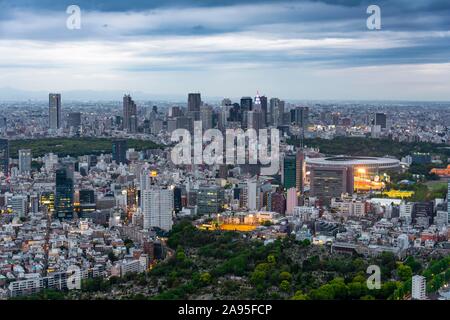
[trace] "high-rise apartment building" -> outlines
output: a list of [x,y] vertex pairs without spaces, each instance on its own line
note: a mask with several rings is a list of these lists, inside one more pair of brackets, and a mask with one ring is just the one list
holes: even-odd
[[159,187],[155,187],[147,190],[143,190],[141,195],[142,199],[142,210],[144,219],[144,229],[149,229],[152,227],[157,227],[166,231],[171,230],[173,222],[172,217],[173,212],[174,208],[174,201],[173,190]]
[[247,184],[247,208],[250,210],[260,210],[261,208],[262,201],[261,196],[261,186],[260,182],[256,179],[252,180],[249,180]]
[[420,275],[416,275],[412,277],[412,286],[411,295],[412,299],[417,300],[425,300],[426,298],[426,278]]
[[19,169],[20,173],[29,173],[31,170],[31,163],[32,159],[31,154],[31,150],[29,149],[22,149],[20,150],[19,151]]
[[131,97],[130,95],[125,95],[123,98],[123,129],[128,132],[131,133],[136,133],[137,131],[137,108],[135,103]]
[[49,95],[49,128],[53,130],[58,130],[61,126],[61,94],[57,94],[51,93]]

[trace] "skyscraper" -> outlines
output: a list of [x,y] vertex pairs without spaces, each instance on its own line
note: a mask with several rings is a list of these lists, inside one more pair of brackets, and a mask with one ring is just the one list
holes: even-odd
[[112,160],[116,162],[116,164],[121,164],[119,163],[125,164],[127,163],[126,156],[127,144],[127,140],[123,139],[117,139],[112,142]]
[[262,117],[262,123],[263,127],[266,127],[268,123],[268,115],[267,117],[268,109],[268,101],[266,96],[261,96],[260,98],[260,102]]
[[285,103],[279,99],[277,98],[271,98],[270,101],[270,120],[271,124],[275,126],[279,126],[283,124],[284,110]]
[[289,189],[295,187],[296,187],[296,178],[297,180],[296,173],[296,156],[294,155],[285,155],[285,156],[282,163],[282,182],[285,189]]
[[0,139],[0,169],[6,177],[9,175],[9,140],[5,139]]
[[31,170],[31,160],[32,162],[31,154],[31,150],[29,149],[22,149],[20,150],[19,151],[19,169],[20,173],[29,173]]
[[211,129],[213,126],[213,110],[211,106],[207,105],[201,107],[201,113],[202,129],[205,130]]
[[72,127],[76,129],[80,127],[81,123],[81,113],[79,112],[72,112],[68,114],[67,123],[68,128]]
[[240,109],[241,115],[240,117],[242,121],[243,127],[246,127],[248,123],[248,112],[253,110],[253,99],[250,97],[242,97],[240,101]]
[[381,128],[382,129],[386,129],[387,125],[387,119],[386,114],[382,113],[376,113],[375,118],[375,125],[379,125]]
[[174,208],[174,201],[173,190],[159,187],[154,188],[145,190],[142,193],[142,210],[144,218],[144,229],[149,229],[152,227],[157,227],[166,231],[171,230],[173,222],[172,219],[172,215]]
[[57,94],[51,93],[49,95],[49,128],[53,130],[58,130],[61,126],[61,94]]
[[262,201],[261,196],[261,187],[260,182],[256,179],[252,180],[249,180],[247,184],[247,208],[250,210],[260,210],[261,208]]
[[131,97],[130,95],[124,95],[123,100],[123,129],[130,133],[136,133],[137,131],[137,108],[135,103]]
[[56,171],[56,181],[55,204],[55,209],[56,217],[61,219],[68,218],[73,218],[74,206],[74,163],[66,160],[61,163],[59,167]]
[[186,114],[194,120],[192,121],[197,121],[201,120],[200,112],[201,102],[201,94],[199,93],[189,93],[188,96],[188,114]]

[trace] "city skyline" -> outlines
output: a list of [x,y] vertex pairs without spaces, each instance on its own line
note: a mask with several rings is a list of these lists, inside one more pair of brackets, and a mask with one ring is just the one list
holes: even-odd
[[[0,93],[7,93],[9,88],[32,92],[48,91],[63,92],[67,91],[126,92],[135,90],[152,95],[182,95],[186,92],[204,92],[204,96],[244,96],[259,89],[267,96],[279,96],[285,99],[332,100],[418,100],[441,101],[450,100],[450,94],[447,89],[450,83],[449,26],[450,6],[442,0],[422,1],[411,4],[405,1],[378,1],[381,11],[381,30],[368,30],[366,24],[369,1],[357,1],[347,5],[340,1],[292,1],[288,2],[260,1],[152,1],[145,4],[138,1],[123,3],[115,1],[76,2],[81,9],[81,30],[66,29],[68,0],[53,4],[49,1],[15,1],[14,5],[2,3],[0,25],[2,60],[0,82]],[[105,99],[110,98],[104,94],[97,94]]]

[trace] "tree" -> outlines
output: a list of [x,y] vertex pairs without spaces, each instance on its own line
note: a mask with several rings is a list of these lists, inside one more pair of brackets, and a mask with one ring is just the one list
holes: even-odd
[[200,279],[204,284],[208,284],[211,283],[212,279],[211,274],[207,272],[205,272],[201,274]]
[[280,283],[280,285],[279,286],[281,290],[286,292],[290,291],[291,287],[290,283],[288,282],[290,281],[284,280]]
[[292,280],[292,276],[291,273],[287,272],[288,271],[284,271],[282,272],[281,272],[279,276],[280,280],[286,280],[290,282]]
[[404,281],[405,281],[411,278],[412,276],[412,270],[410,266],[402,265],[404,264],[399,264],[398,268],[397,269],[397,273],[401,280]]
[[304,294],[303,293],[301,290],[297,290],[299,291],[296,291],[294,296],[290,299],[295,300],[308,300],[308,296]]

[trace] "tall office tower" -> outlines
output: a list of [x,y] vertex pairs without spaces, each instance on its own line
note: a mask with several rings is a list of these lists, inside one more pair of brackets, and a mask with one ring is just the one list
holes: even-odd
[[240,116],[243,128],[244,127],[246,127],[248,122],[248,112],[253,110],[253,99],[250,97],[242,97],[240,101],[240,111],[241,115]]
[[173,190],[157,187],[159,188],[155,188],[144,190],[141,196],[143,200],[142,201],[142,210],[144,218],[144,229],[149,229],[152,227],[157,227],[166,231],[170,231],[172,227],[173,222],[172,218],[172,214],[174,209],[174,197]]
[[254,129],[258,132],[256,133],[259,134],[259,129],[262,129],[263,127],[263,122],[262,118],[263,116],[261,112],[259,111],[253,110],[247,112],[247,128],[250,129]]
[[285,189],[289,189],[295,187],[296,187],[296,179],[297,181],[296,168],[297,160],[295,155],[285,155],[282,164],[282,183]]
[[0,170],[2,171],[5,176],[9,176],[9,140],[7,139],[0,139]]
[[126,158],[127,144],[127,140],[123,139],[116,139],[118,140],[113,140],[112,145],[112,160],[116,162],[116,164],[121,164],[119,163],[126,164],[127,162]]
[[233,122],[238,122],[242,121],[241,116],[241,111],[239,103],[233,103],[229,111],[229,116],[228,121]]
[[308,125],[309,119],[309,108],[307,107],[298,107],[290,110],[291,118],[291,123],[293,123],[305,129]]
[[69,128],[73,127],[74,128],[79,128],[81,125],[81,113],[79,112],[72,112],[68,114],[67,123],[67,127]]
[[202,129],[205,130],[211,129],[213,126],[213,111],[212,107],[208,105],[205,105],[201,107],[201,113]]
[[173,191],[174,197],[174,210],[176,214],[182,210],[182,189],[178,187],[174,187]]
[[260,99],[260,105],[262,116],[262,123],[264,129],[268,124],[268,101],[266,96],[261,96]]
[[20,150],[19,151],[19,169],[20,173],[29,173],[31,170],[31,163],[32,159],[31,154],[31,150],[29,149],[22,149]]
[[168,112],[168,116],[172,118],[178,117],[183,115],[181,108],[178,106],[173,106],[171,107],[170,107]]
[[221,212],[224,200],[224,192],[222,188],[214,186],[203,186],[198,189],[197,196],[197,205],[199,214],[215,214]]
[[188,112],[187,116],[192,117],[193,121],[197,121],[201,120],[200,112],[201,102],[201,94],[199,93],[189,93],[188,96]]
[[57,218],[62,219],[69,218],[73,218],[74,206],[74,163],[67,161],[62,161],[59,167],[56,171],[56,181],[55,204],[55,213]]
[[293,215],[295,206],[298,206],[298,200],[297,191],[295,187],[293,187],[287,190],[287,200],[286,211],[286,215]]
[[260,210],[262,204],[261,193],[261,187],[260,182],[256,179],[252,180],[247,181],[247,208],[250,210]]
[[375,118],[375,125],[379,125],[381,128],[382,129],[386,129],[387,125],[387,119],[386,114],[382,113],[376,113]]
[[270,101],[270,112],[271,124],[275,126],[279,126],[283,124],[284,122],[283,118],[284,116],[284,112],[285,102],[277,98],[271,98]]
[[306,162],[305,155],[302,150],[298,150],[296,154],[296,169],[295,167],[296,174],[296,185],[295,185],[298,192],[303,193],[306,175]]
[[137,131],[137,108],[135,103],[131,97],[130,95],[124,95],[123,100],[123,129],[130,133],[136,133]]
[[49,128],[53,130],[58,130],[61,126],[61,94],[56,94],[50,93],[49,96]]
[[415,300],[426,300],[426,278],[420,275],[416,275],[412,277],[412,283],[411,298]]

